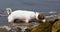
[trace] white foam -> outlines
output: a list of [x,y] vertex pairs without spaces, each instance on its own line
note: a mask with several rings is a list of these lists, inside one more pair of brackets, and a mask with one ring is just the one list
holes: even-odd
[[45,16],[45,18],[49,18],[53,16]]
[[51,14],[52,13],[58,13],[54,11],[49,11],[51,12],[47,12]]
[[9,31],[10,29],[11,31],[11,28],[7,26],[2,26],[5,28]]

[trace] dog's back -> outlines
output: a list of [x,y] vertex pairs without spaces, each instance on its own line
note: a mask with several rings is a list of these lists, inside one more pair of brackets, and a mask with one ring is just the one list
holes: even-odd
[[23,17],[21,18],[25,17],[27,18],[28,17],[34,17],[35,15],[35,13],[30,11],[26,11],[19,10],[12,12],[11,16],[12,15],[15,17]]

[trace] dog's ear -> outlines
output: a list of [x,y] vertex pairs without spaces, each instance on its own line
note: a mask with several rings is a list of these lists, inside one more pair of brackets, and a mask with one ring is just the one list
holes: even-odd
[[43,20],[45,18],[43,14],[41,13],[38,14],[38,19]]
[[12,9],[10,8],[6,8],[8,14],[9,16],[12,12]]

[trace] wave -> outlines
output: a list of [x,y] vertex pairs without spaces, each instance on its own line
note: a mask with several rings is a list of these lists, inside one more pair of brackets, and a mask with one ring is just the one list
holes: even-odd
[[58,15],[48,15],[50,16],[45,16],[46,18],[55,17]]
[[49,11],[51,12],[47,12],[50,13],[58,13],[54,11]]

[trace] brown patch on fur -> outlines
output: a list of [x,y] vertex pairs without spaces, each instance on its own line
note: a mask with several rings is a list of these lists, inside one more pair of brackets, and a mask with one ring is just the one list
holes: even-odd
[[45,18],[43,14],[41,13],[38,14],[38,19],[43,20]]

